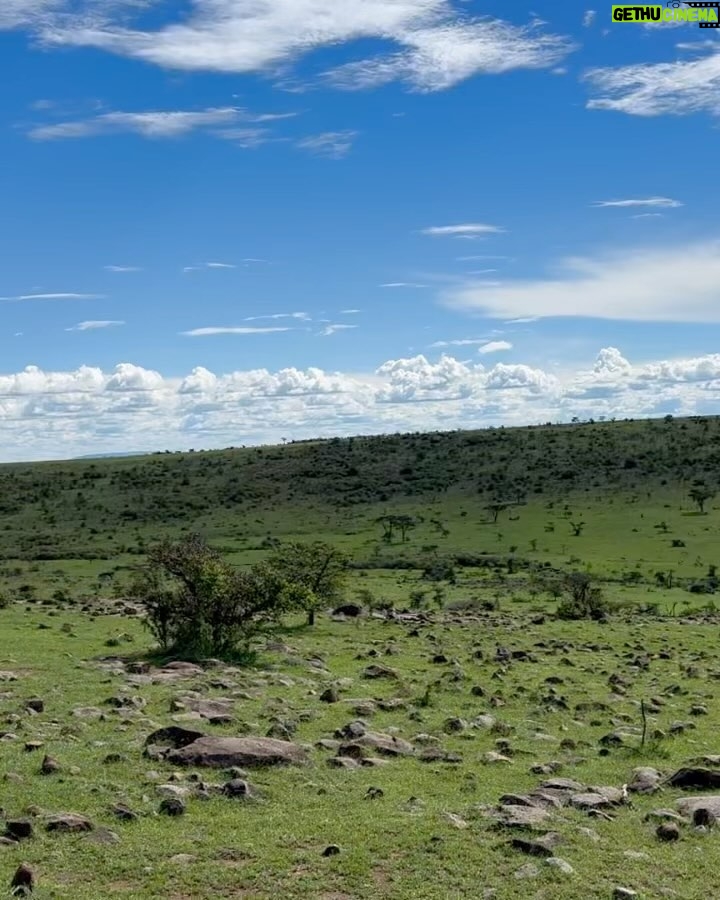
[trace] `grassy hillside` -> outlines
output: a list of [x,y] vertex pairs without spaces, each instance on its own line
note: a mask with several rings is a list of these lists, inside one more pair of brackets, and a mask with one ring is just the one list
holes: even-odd
[[[709,501],[706,515],[698,516],[687,492],[694,479],[704,479],[712,489],[720,467],[720,418],[692,418],[354,438],[198,453],[161,453],[148,456],[1,466],[0,471],[0,580],[10,589],[106,589],[157,535],[198,529],[240,563],[253,561],[277,541],[292,537],[323,537],[343,544],[360,563],[371,561],[374,572],[393,567],[399,559],[423,560],[430,554],[477,554],[557,566],[591,566],[608,578],[653,580],[657,571],[673,570],[680,578],[695,579],[714,561],[718,518]],[[419,520],[406,543],[384,544],[377,517],[387,513],[413,515]],[[487,508],[494,502],[509,504],[497,517]],[[577,536],[571,523],[585,523]]]

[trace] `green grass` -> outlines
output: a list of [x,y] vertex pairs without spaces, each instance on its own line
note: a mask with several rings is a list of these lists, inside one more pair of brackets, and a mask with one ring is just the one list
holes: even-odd
[[[120,835],[118,845],[95,846],[84,836],[44,835],[39,818],[37,836],[17,849],[2,848],[2,866],[7,875],[23,860],[39,873],[38,897],[74,898],[347,897],[435,898],[477,896],[491,887],[502,900],[519,896],[552,898],[607,897],[616,883],[636,888],[644,896],[659,896],[662,888],[672,887],[684,898],[703,897],[715,869],[714,837],[685,830],[680,845],[660,845],[643,816],[651,808],[672,806],[678,790],[635,800],[611,822],[596,821],[576,811],[563,811],[551,827],[566,838],[557,853],[575,868],[575,876],[561,876],[540,864],[540,878],[518,882],[513,873],[530,859],[507,847],[510,836],[494,830],[480,812],[505,793],[529,790],[543,779],[529,772],[531,764],[564,761],[562,774],[588,784],[622,785],[636,765],[652,765],[669,772],[689,758],[718,751],[717,639],[707,626],[637,618],[602,625],[548,621],[533,625],[521,607],[462,623],[450,617],[419,629],[370,620],[353,623],[320,622],[316,629],[292,628],[282,636],[292,654],[263,652],[257,668],[219,673],[233,684],[225,690],[208,687],[218,670],[184,684],[128,687],[124,677],[100,670],[97,659],[116,651],[143,655],[148,639],[137,620],[60,614],[35,607],[15,607],[1,612],[0,669],[13,669],[20,679],[4,686],[3,713],[20,717],[6,726],[19,739],[3,743],[3,808],[13,817],[36,805],[46,812],[72,811],[85,814]],[[350,699],[402,698],[407,706],[391,712],[377,711],[369,721],[374,731],[393,730],[408,739],[421,732],[437,736],[444,748],[462,754],[462,765],[430,764],[411,759],[393,760],[382,768],[339,771],[327,767],[328,752],[314,749],[308,767],[250,774],[264,799],[249,805],[226,799],[190,800],[186,817],[176,820],[156,815],[159,799],[147,773],[155,769],[166,782],[173,770],[141,756],[143,741],[156,725],[171,722],[170,700],[193,688],[210,697],[239,694],[236,716],[252,734],[265,734],[274,715],[299,721],[296,740],[312,745],[355,717]],[[666,702],[649,726],[667,731],[673,720],[691,721],[695,729],[639,750],[639,736],[607,756],[599,755],[599,739],[618,724],[640,726],[639,701],[657,695]],[[124,691],[144,697],[148,704],[137,719],[124,724],[102,701]],[[476,728],[459,735],[445,735],[442,725],[452,715],[469,720],[488,712],[502,724],[497,731]],[[399,681],[365,681],[359,676],[373,650],[399,673]],[[515,662],[504,670],[493,660],[497,645],[532,652],[535,662]],[[483,764],[483,755],[508,739],[514,752],[510,764]],[[142,814],[137,823],[119,824],[108,811],[119,800]],[[44,750],[60,759],[64,772],[42,777],[38,772]],[[317,694],[330,682],[342,683],[341,703],[320,704]],[[90,722],[71,716],[77,706],[100,706],[107,720]],[[568,709],[547,704],[549,674],[564,679],[555,689]],[[45,699],[45,712],[34,717],[23,713],[23,701],[34,695]],[[608,676],[619,671],[629,684],[625,696],[612,696]],[[103,646],[106,640],[123,631],[135,639],[118,651]],[[691,718],[689,708],[699,701],[709,707],[709,716]],[[331,842],[343,848],[340,856],[326,860],[320,853]],[[578,703],[607,703],[604,711],[577,712]],[[25,753],[24,741],[45,740],[43,752]],[[445,818],[448,812],[462,817],[469,827],[459,831]],[[632,669],[635,658],[648,653],[652,659],[647,670]],[[324,658],[328,673],[319,672],[308,663],[314,655]],[[382,799],[365,800],[369,786],[383,789]],[[121,753],[127,762],[103,764],[108,753]],[[627,860],[626,849],[649,854],[647,860]],[[441,650],[451,662],[438,666],[430,658]],[[561,750],[562,738],[572,738],[575,750]],[[589,827],[600,837],[595,843],[580,830]],[[176,854],[190,854],[191,862],[172,862]],[[208,781],[223,781],[221,772],[204,774]],[[475,684],[484,687],[485,698],[472,695]],[[236,733],[239,726],[205,730]],[[656,658],[660,650],[670,650],[670,659]],[[20,775],[23,781],[7,780],[8,771]],[[430,685],[430,705],[420,702]]]

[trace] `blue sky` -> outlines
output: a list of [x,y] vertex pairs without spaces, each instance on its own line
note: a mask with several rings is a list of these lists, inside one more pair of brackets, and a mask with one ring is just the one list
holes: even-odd
[[692,23],[652,27],[611,23],[610,4],[436,0],[91,0],[5,0],[0,11],[0,47],[8,77],[0,94],[5,130],[1,151],[0,413],[5,438],[0,459],[23,459],[136,449],[206,447],[322,435],[637,415],[719,412],[720,267],[716,170],[720,100],[720,40]]

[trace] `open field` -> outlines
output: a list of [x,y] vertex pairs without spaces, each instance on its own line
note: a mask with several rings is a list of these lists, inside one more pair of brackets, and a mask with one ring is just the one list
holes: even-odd
[[[714,491],[719,420],[700,419],[363,439],[235,451],[1,467],[0,587],[8,605],[0,611],[3,815],[31,823],[33,837],[0,847],[5,882],[23,861],[34,870],[39,898],[319,898],[329,900],[360,898],[610,898],[619,885],[650,897],[705,898],[720,857],[715,829],[680,819],[677,840],[661,841],[649,813],[704,794],[664,781],[692,759],[707,783],[720,787],[718,624],[714,599],[720,508],[710,496],[702,513],[688,494],[697,479]],[[313,628],[291,617],[246,669],[218,662],[177,670],[157,658],[139,612],[122,602],[124,583],[152,540],[198,531],[240,566],[256,562],[287,540],[323,539],[344,548],[354,560],[345,598],[365,608],[359,619],[321,615]],[[215,736],[276,737],[301,748],[302,763],[283,767],[242,765],[253,798],[232,797],[221,789],[238,771],[175,763],[144,744],[153,731],[173,725]],[[610,617],[603,622],[560,620],[552,580],[575,571],[589,572],[609,601]],[[82,833],[47,833],[46,824],[59,812],[86,816],[94,828]],[[639,766],[659,772],[657,791],[622,793]],[[411,516],[407,539],[384,540],[380,516]],[[162,801],[177,794],[186,805],[182,816],[163,815]],[[535,809],[533,822],[507,824],[507,810]],[[535,792],[553,777],[573,780],[567,792],[551,785],[539,801]],[[135,814],[127,822],[117,805]]]

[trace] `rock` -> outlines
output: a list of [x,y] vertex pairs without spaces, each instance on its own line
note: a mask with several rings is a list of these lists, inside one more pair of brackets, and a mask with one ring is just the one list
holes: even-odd
[[517,806],[503,806],[490,814],[497,822],[500,827],[539,830],[548,824],[552,814],[547,810],[539,807]]
[[678,825],[673,822],[664,822],[659,825],[656,830],[656,835],[659,840],[666,842],[672,842],[680,839],[680,831]]
[[121,841],[120,837],[116,832],[104,827],[98,828],[89,835],[86,840],[92,843],[100,845],[112,845],[119,844]]
[[514,877],[519,880],[535,878],[540,875],[540,869],[534,863],[527,863],[514,872]]
[[483,714],[474,718],[472,722],[472,727],[477,728],[492,729],[496,724],[496,720],[494,716]]
[[339,692],[335,686],[330,686],[321,694],[319,698],[320,702],[329,703],[329,704],[339,702]]
[[550,866],[565,875],[573,875],[575,870],[573,868],[566,860],[555,857],[546,858],[546,865]]
[[173,765],[221,768],[228,768],[232,766],[255,767],[301,764],[307,762],[307,755],[304,749],[290,742],[269,738],[202,737],[185,746],[167,753],[167,760]]
[[330,857],[338,855],[341,851],[339,846],[335,845],[328,845],[324,850],[322,854],[323,857]]
[[56,759],[49,755],[45,755],[40,768],[41,774],[46,775],[54,774],[61,770],[61,765]]
[[21,864],[17,869],[14,874],[10,884],[13,896],[29,896],[33,892],[35,885],[34,873],[27,864]]
[[397,680],[399,677],[397,671],[389,667],[377,664],[366,667],[361,673],[361,677],[367,679],[381,679],[381,678]]
[[138,820],[138,814],[123,804],[116,804],[111,809],[112,814],[121,821],[129,822]]
[[703,807],[699,807],[694,810],[692,819],[694,827],[699,827],[708,828],[713,826],[717,821],[714,815],[710,811]]
[[341,769],[339,768],[350,770],[359,768],[360,764],[357,760],[350,757],[340,756],[328,758],[326,762],[328,767]]
[[487,751],[482,758],[486,764],[507,763],[511,763],[512,761],[509,757],[495,751]]
[[104,714],[102,710],[96,707],[79,707],[72,710],[72,715],[78,718],[92,720],[90,719],[98,720],[102,718]]
[[182,816],[186,811],[186,805],[183,799],[179,797],[167,797],[161,801],[159,808],[160,813],[168,816],[175,817]]
[[708,709],[706,706],[697,704],[691,707],[690,711],[690,715],[695,716],[704,716],[708,715]]
[[58,814],[50,817],[47,821],[45,827],[47,832],[62,833],[75,833],[88,832],[94,830],[94,825],[90,820],[83,816],[76,814]]
[[651,793],[658,789],[662,778],[661,774],[654,768],[646,767],[641,767],[633,770],[633,776],[631,780],[627,785],[627,790],[636,793]]
[[26,709],[34,711],[32,712],[40,713],[44,712],[45,707],[44,702],[41,698],[31,698],[26,701]]
[[453,717],[445,720],[443,727],[443,731],[447,734],[453,734],[462,732],[466,730],[469,724],[464,719],[457,717]]
[[222,792],[224,796],[232,798],[247,799],[252,799],[255,795],[253,790],[248,782],[242,779],[236,778],[225,783],[222,788]]
[[707,809],[710,814],[716,818],[720,818],[720,796],[717,795],[713,796],[709,795],[692,798],[685,798],[677,801],[676,806],[680,814],[688,818],[692,818],[696,809],[702,808]]
[[650,857],[647,853],[640,851],[627,850],[623,852],[623,856],[628,859],[635,861],[646,861],[650,860]]
[[685,789],[715,789],[720,788],[720,771],[714,771],[710,769],[701,767],[687,767],[680,769],[674,773],[666,780],[666,784],[672,787],[677,787]]
[[145,743],[146,747],[154,747],[168,749],[179,749],[184,747],[205,736],[203,732],[184,728],[177,726],[170,726],[156,731],[147,737]]
[[414,749],[409,742],[391,735],[380,733],[367,732],[361,736],[341,745],[338,755],[354,758],[370,755],[375,755],[395,757],[413,755]]
[[384,791],[380,788],[371,786],[367,790],[364,798],[370,800],[381,799],[384,797]]
[[34,752],[40,749],[44,746],[44,741],[29,741],[24,744],[24,750],[27,752]]
[[468,822],[463,819],[459,815],[451,813],[445,813],[444,816],[445,820],[455,828],[459,830],[464,830],[470,827]]
[[31,821],[26,819],[10,819],[6,821],[6,836],[17,841],[29,838],[33,836],[33,825]]
[[175,865],[187,865],[191,864],[196,861],[197,857],[190,854],[184,854],[180,853],[170,857],[169,862]]
[[612,900],[635,900],[640,897],[637,892],[631,889],[623,887],[616,887],[613,892]]
[[332,615],[335,616],[342,616],[352,618],[360,617],[364,612],[363,607],[357,604],[350,603],[346,603],[334,609]]
[[532,839],[519,838],[512,838],[511,847],[529,855],[549,858],[553,856],[554,850],[562,841],[561,835],[556,832],[549,832],[540,837]]

